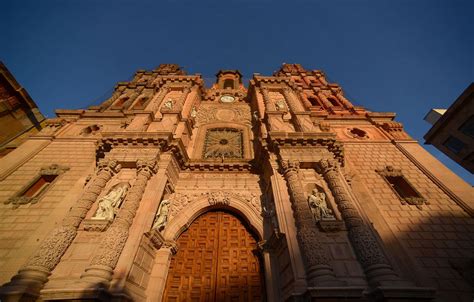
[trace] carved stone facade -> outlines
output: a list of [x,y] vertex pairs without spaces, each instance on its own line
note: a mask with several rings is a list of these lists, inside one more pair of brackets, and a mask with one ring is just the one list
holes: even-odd
[[[240,72],[233,70],[219,70],[215,84],[208,88],[199,74],[189,75],[176,64],[163,64],[151,71],[139,70],[130,82],[119,82],[109,100],[83,110],[57,110],[58,118],[0,161],[0,295],[1,301],[68,300],[167,301],[173,291],[188,300],[207,288],[213,299],[229,292],[236,298],[251,286],[260,290],[252,295],[271,301],[430,301],[471,301],[474,251],[473,189],[436,160],[405,132],[393,113],[368,111],[347,99],[339,85],[327,81],[322,71],[305,69],[299,64],[284,64],[272,77],[255,74],[245,88]],[[202,280],[192,273],[202,269],[211,262],[209,279]],[[54,176],[45,190],[38,178]],[[231,249],[240,249],[241,257]]]

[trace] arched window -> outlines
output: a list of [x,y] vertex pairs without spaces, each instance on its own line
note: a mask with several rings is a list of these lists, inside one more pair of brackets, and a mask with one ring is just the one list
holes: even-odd
[[224,81],[223,88],[226,89],[234,89],[234,80],[232,79],[227,79],[225,80]]
[[320,105],[317,99],[315,99],[317,98],[313,96],[309,96],[308,99],[312,106],[318,106]]
[[120,109],[123,105],[129,98],[130,97],[122,97],[116,101],[112,106],[112,109]]
[[332,106],[340,106],[338,102],[335,98],[331,97],[329,97],[327,98],[329,102],[330,102]]
[[145,97],[140,98],[134,105],[132,109],[144,109],[144,106],[146,102],[147,102],[149,98],[145,96]]

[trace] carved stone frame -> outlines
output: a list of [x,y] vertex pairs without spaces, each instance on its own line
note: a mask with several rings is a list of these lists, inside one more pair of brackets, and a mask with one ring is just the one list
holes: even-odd
[[[252,159],[254,155],[251,146],[251,141],[253,138],[247,126],[242,124],[236,123],[226,123],[220,122],[218,123],[212,123],[206,124],[201,126],[195,139],[196,145],[195,149],[192,157],[198,159],[202,159],[203,151],[205,147],[205,143],[204,141],[208,130],[211,130],[217,128],[232,128],[242,132],[242,149],[243,158],[226,158],[226,160],[248,160]],[[215,161],[220,160],[215,158],[206,159],[206,160]]]
[[[423,204],[429,205],[429,202],[424,198],[423,198],[421,193],[411,184],[409,180],[405,177],[400,169],[395,169],[391,166],[387,166],[383,169],[376,169],[375,171],[380,175],[381,175],[384,180],[400,200],[403,205],[409,204],[410,205],[414,205],[421,210]],[[387,178],[388,176],[395,177],[401,177],[411,188],[420,197],[403,197],[399,195],[399,194],[393,187],[390,183]]]
[[12,204],[14,209],[18,208],[20,205],[31,204],[36,204],[44,195],[49,189],[58,179],[58,177],[51,182],[46,188],[42,188],[40,192],[36,196],[32,197],[22,196],[26,191],[44,175],[54,175],[58,176],[69,170],[69,167],[61,166],[57,164],[53,164],[46,167],[41,168],[37,175],[30,181],[25,185],[13,196],[4,202],[4,204]]

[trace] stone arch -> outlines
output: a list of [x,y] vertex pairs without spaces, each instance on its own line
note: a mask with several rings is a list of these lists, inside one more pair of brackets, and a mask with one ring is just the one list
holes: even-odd
[[[153,285],[146,288],[147,301],[155,301],[160,300],[164,292],[170,264],[171,258],[176,251],[174,246],[176,241],[183,232],[189,228],[194,221],[201,215],[212,210],[225,210],[238,217],[256,238],[257,242],[261,241],[263,237],[263,218],[254,207],[251,206],[250,202],[241,197],[236,194],[228,194],[222,202],[211,203],[208,196],[200,196],[190,202],[184,207],[173,217],[169,221],[162,233],[164,244],[156,253],[153,268],[149,279],[154,281],[148,283]],[[271,284],[271,280],[267,278],[267,274],[265,274],[265,284]]]
[[246,199],[231,194],[228,198],[228,202],[219,202],[215,204],[211,204],[208,197],[206,196],[197,199],[191,202],[169,221],[165,229],[162,234],[165,240],[174,241],[189,227],[196,218],[208,211],[221,209],[226,210],[234,214],[244,222],[252,231],[259,241],[263,239],[263,218],[250,204]]

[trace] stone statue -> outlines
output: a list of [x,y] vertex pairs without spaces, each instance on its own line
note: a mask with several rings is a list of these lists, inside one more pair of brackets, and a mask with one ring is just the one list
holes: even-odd
[[99,199],[99,203],[98,208],[96,212],[92,218],[94,219],[98,219],[111,221],[114,219],[115,213],[123,200],[127,192],[129,187],[129,183],[120,183],[111,188],[108,194]]
[[165,226],[167,222],[169,213],[169,208],[170,202],[167,198],[160,203],[160,204],[159,208],[155,217],[155,221],[153,226],[152,229],[156,229],[157,231],[161,231]]
[[171,99],[168,99],[166,102],[165,100],[164,107],[170,110],[173,108],[173,100]]
[[286,109],[286,105],[284,100],[280,99],[275,102],[276,110],[281,111],[285,111]]
[[191,117],[195,118],[197,115],[197,111],[195,107],[193,106],[190,114],[191,116]]
[[333,214],[331,209],[328,208],[326,200],[326,194],[322,192],[320,192],[316,189],[313,189],[312,193],[309,197],[308,200],[311,210],[317,221],[322,220],[334,220],[335,218]]

